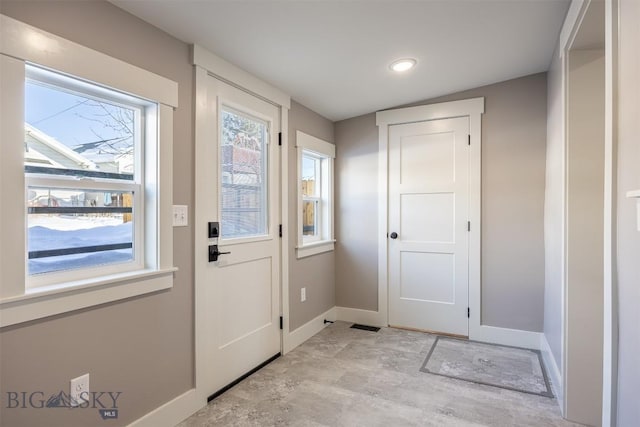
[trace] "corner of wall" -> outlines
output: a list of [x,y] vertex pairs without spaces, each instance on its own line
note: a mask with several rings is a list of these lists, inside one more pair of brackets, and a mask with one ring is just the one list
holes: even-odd
[[548,342],[545,334],[544,333],[540,335],[541,342],[540,345],[540,350],[542,355],[544,368],[546,370],[552,389],[554,395],[564,417],[564,392],[561,371],[555,361],[555,359]]
[[336,308],[332,306],[332,308],[314,318],[296,329],[295,330],[283,335],[283,354],[286,354],[318,333],[327,326],[325,319],[332,322],[336,320]]

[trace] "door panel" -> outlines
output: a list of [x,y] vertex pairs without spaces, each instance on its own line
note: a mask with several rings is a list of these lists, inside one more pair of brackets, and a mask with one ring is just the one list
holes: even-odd
[[[265,258],[236,263],[219,268],[219,297],[226,302],[218,310],[220,324],[225,324],[225,328],[220,328],[220,334],[218,344],[221,348],[228,346],[240,337],[244,337],[261,329],[271,326],[273,316],[271,296],[271,258]],[[255,308],[249,312],[236,309],[245,305]],[[243,277],[243,286],[238,286],[237,277]]]
[[[417,135],[408,135],[401,138],[399,150],[400,158],[401,184],[409,185],[413,182],[419,182],[433,185],[440,183],[453,181],[455,170],[455,146],[449,132],[431,134],[427,136],[423,134]],[[398,125],[402,126],[413,126],[411,125]]]
[[453,304],[455,300],[455,257],[451,254],[406,251],[400,253],[400,299],[409,300]]
[[469,204],[469,156],[467,142],[469,127],[468,117],[389,126],[389,231],[398,233],[398,237],[389,241],[389,321],[390,325],[468,336],[468,236],[467,227]]
[[[214,393],[280,352],[281,335],[279,327],[280,305],[280,240],[278,235],[280,192],[280,156],[277,140],[280,113],[277,107],[209,76],[207,92],[207,103],[210,112],[209,145],[198,151],[197,155],[207,157],[207,167],[197,171],[198,179],[211,184],[197,194],[198,206],[207,222],[220,222],[220,238],[208,240],[209,245],[217,244],[220,254],[217,261],[209,262],[209,258],[196,260],[203,273],[197,276],[206,282],[207,337],[206,348],[208,393]],[[208,224],[198,224],[198,232],[206,232]]]
[[455,237],[455,225],[454,221],[455,207],[455,195],[452,193],[436,193],[432,194],[402,194],[400,197],[400,229],[404,240],[409,241],[421,241],[425,242],[430,241],[454,243]]

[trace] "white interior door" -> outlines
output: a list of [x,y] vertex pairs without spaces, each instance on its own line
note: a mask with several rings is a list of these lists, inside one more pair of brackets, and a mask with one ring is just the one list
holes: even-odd
[[[199,147],[197,154],[207,159],[206,166],[197,170],[197,180],[208,185],[198,185],[198,218],[206,218],[206,223],[197,224],[197,232],[207,234],[210,253],[216,243],[220,254],[216,262],[202,256],[198,261],[200,270],[199,279],[206,282],[206,345],[207,387],[210,393],[215,393],[257,366],[280,353],[281,337],[279,322],[280,312],[280,240],[279,236],[280,200],[280,156],[277,137],[279,130],[279,108],[254,96],[208,76],[207,93],[208,136],[207,143]],[[219,222],[219,238],[209,238],[209,222]]]
[[389,243],[388,247],[389,275],[389,325],[459,335],[468,336],[468,317],[469,249],[468,236],[469,202],[469,118],[463,117],[389,126]]

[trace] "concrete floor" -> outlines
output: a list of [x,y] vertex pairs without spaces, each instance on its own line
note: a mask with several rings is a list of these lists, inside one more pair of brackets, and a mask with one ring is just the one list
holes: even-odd
[[376,333],[349,328],[351,323],[336,322],[285,356],[280,358],[239,384],[181,423],[178,427],[227,426],[459,426],[568,426],[576,425],[563,420],[555,399],[492,387],[420,372],[420,368],[436,337],[428,334],[385,328]]

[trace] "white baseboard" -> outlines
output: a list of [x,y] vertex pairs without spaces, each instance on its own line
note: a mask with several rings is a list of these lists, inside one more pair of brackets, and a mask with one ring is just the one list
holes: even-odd
[[377,311],[366,310],[344,307],[336,307],[336,319],[342,321],[364,324],[369,326],[386,327],[387,325],[386,319],[383,319],[384,315]]
[[[474,327],[470,324],[469,339],[496,344],[540,350],[541,340],[542,333],[481,325],[478,327]],[[384,314],[377,311],[366,310],[344,307],[335,307],[336,311],[336,319],[342,321],[365,324],[373,326],[384,327],[388,326]]]
[[327,326],[324,322],[325,319],[333,321],[336,320],[336,308],[334,307],[323,313],[291,332],[286,336],[283,337],[283,354],[285,354],[292,350],[319,332]]
[[199,410],[207,404],[206,400],[199,399],[195,389],[191,389],[140,418],[130,424],[129,427],[173,427]]
[[547,371],[554,395],[557,400],[564,417],[564,398],[562,377],[561,372],[552,353],[550,346],[544,334],[541,334],[541,340],[540,348],[545,367]]
[[471,340],[491,343],[496,344],[540,350],[541,333],[528,331],[504,328],[482,325],[478,327],[474,327],[470,324],[469,339]]

